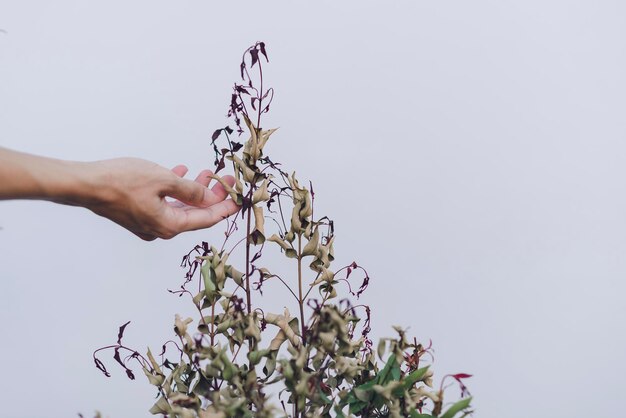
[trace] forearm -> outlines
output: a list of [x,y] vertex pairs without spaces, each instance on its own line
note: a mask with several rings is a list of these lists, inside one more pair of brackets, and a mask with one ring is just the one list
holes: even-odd
[[[182,165],[169,170],[151,162],[139,159],[123,158],[84,163],[59,160],[12,151],[0,147],[0,199],[36,199],[77,206],[82,206],[123,226],[143,239],[170,238],[183,231],[207,228],[240,210],[233,200],[226,200],[228,193],[221,183],[217,183],[211,190],[206,189],[214,174],[208,170],[202,171],[194,182],[182,178],[188,170]],[[222,178],[230,188],[236,181],[231,175]],[[178,200],[173,202],[167,202],[166,195]]]
[[94,191],[92,186],[93,180],[87,163],[72,162],[42,157],[0,148],[0,199],[36,199],[53,201],[59,203],[75,205],[87,199],[91,199]]

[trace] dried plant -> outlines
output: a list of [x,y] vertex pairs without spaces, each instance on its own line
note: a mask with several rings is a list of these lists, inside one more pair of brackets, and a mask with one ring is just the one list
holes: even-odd
[[[370,307],[355,302],[368,286],[369,274],[356,262],[336,269],[332,269],[334,233],[333,221],[326,216],[314,218],[314,192],[311,182],[307,188],[267,155],[266,146],[275,129],[261,129],[262,116],[269,111],[274,91],[263,84],[263,64],[269,62],[264,42],[259,42],[245,51],[240,67],[241,82],[234,85],[228,114],[237,125],[216,130],[210,139],[215,155],[215,177],[242,208],[233,218],[226,220],[225,239],[219,248],[203,242],[183,257],[182,265],[186,270],[185,280],[180,289],[170,292],[189,298],[198,314],[197,319],[175,316],[175,339],[166,342],[156,358],[149,349],[145,356],[121,343],[128,322],[119,328],[117,343],[94,351],[94,363],[106,376],[110,375],[97,354],[103,350],[113,350],[113,357],[131,379],[135,377],[129,363],[137,361],[150,383],[158,389],[158,399],[149,412],[170,417],[201,418],[252,417],[434,417],[449,418],[470,414],[470,401],[463,380],[471,375],[460,374],[445,376],[438,389],[432,389],[433,372],[427,362],[432,361],[431,346],[408,339],[403,329],[394,326],[396,337],[381,340],[374,349],[370,338]],[[280,283],[289,291],[295,313],[262,309],[260,303],[264,286],[269,281]],[[280,276],[266,266],[263,253],[272,246],[283,254],[292,273]],[[444,403],[444,383],[448,377],[456,380],[462,389],[460,401]],[[227,164],[232,166],[237,181],[232,188],[218,174]],[[228,261],[238,255],[245,259],[243,268],[237,268]],[[246,143],[237,142],[235,131],[240,135],[246,130],[250,133]]]

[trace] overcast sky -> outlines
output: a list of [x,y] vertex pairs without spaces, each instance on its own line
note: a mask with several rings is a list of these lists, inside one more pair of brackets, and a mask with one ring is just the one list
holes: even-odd
[[[403,325],[422,341],[434,341],[436,377],[459,371],[475,375],[467,382],[475,399],[476,417],[495,418],[616,416],[623,407],[626,299],[626,117],[626,4],[621,1],[343,1],[287,2],[115,1],[0,1],[0,67],[0,146],[48,156],[83,161],[128,156],[144,158],[169,167],[185,162],[193,175],[211,165],[210,132],[224,125],[226,109],[242,51],[257,40],[265,40],[271,60],[266,73],[277,94],[265,126],[280,126],[266,150],[315,186],[317,211],[335,218],[337,266],[356,260],[368,268],[373,280],[364,300],[372,306],[375,336],[392,335],[391,325]],[[218,242],[222,227],[182,235],[170,241],[143,242],[121,228],[85,210],[42,202],[0,202],[0,343],[2,417],[69,417],[99,409],[112,418],[147,417],[155,392],[142,376],[132,383],[108,358],[113,377],[107,379],[92,365],[92,350],[115,341],[118,325],[132,319],[126,333],[128,345],[158,349],[171,336],[174,313],[187,313],[189,303],[166,293],[183,279],[179,258],[201,240]]]

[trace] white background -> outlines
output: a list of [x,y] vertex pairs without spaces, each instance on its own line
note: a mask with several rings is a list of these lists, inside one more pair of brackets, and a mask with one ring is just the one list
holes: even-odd
[[[281,126],[266,149],[287,168],[314,182],[317,210],[336,219],[338,267],[355,260],[367,267],[373,280],[364,300],[373,307],[375,336],[392,335],[391,324],[403,325],[423,341],[434,340],[437,376],[459,371],[474,374],[467,382],[475,399],[476,417],[490,418],[619,416],[624,392],[626,234],[625,161],[626,118],[626,6],[621,1],[401,1],[231,2],[227,5],[196,1],[0,1],[0,37],[0,146],[64,159],[93,160],[124,156],[143,157],[168,167],[185,162],[194,174],[211,164],[210,133],[224,124],[231,85],[236,80],[241,52],[256,40],[266,41],[271,62],[266,73],[277,94],[266,127]],[[142,377],[130,382],[105,354],[113,376],[107,380],[92,364],[91,351],[115,341],[118,325],[132,319],[125,341],[141,349],[149,345],[156,351],[170,337],[175,312],[186,313],[188,302],[166,293],[181,283],[180,257],[201,240],[221,242],[222,227],[182,235],[170,241],[143,242],[121,228],[85,210],[42,202],[0,202],[0,403],[3,417],[69,417],[99,409],[112,417],[146,417],[155,392]],[[277,312],[285,300],[276,298]]]

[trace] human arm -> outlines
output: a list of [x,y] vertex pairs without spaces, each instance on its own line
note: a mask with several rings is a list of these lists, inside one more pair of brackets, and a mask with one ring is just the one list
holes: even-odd
[[[183,178],[188,169],[182,165],[169,170],[149,161],[131,158],[123,158],[91,162],[66,161],[32,155],[0,148],[0,199],[36,199],[76,206],[82,206],[119,224],[145,240],[160,238],[168,239],[184,231],[207,228],[239,210],[237,205],[227,197],[227,193],[219,183],[208,189],[212,174],[209,170],[202,171],[194,182]],[[230,184],[234,184],[234,179],[226,175],[225,180]],[[174,202],[167,202],[166,197],[178,199]]]

